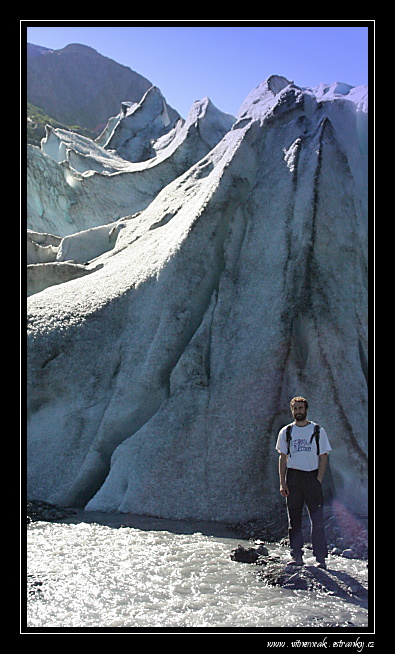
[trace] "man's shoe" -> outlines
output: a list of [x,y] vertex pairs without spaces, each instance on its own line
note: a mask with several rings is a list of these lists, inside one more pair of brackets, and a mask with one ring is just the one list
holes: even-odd
[[292,560],[287,563],[287,565],[296,566],[303,566],[304,563],[302,557],[293,557]]

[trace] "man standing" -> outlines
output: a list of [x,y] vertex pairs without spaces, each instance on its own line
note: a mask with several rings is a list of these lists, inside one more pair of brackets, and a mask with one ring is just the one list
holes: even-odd
[[280,454],[279,461],[280,493],[287,501],[290,546],[292,559],[290,565],[303,565],[302,550],[303,543],[302,522],[302,512],[304,504],[307,505],[312,527],[311,535],[314,555],[320,568],[326,568],[325,558],[328,554],[324,528],[322,482],[328,459],[328,454],[331,449],[325,430],[307,419],[308,401],[302,397],[296,397],[291,400],[290,405],[294,421],[280,430],[277,441],[276,448]]

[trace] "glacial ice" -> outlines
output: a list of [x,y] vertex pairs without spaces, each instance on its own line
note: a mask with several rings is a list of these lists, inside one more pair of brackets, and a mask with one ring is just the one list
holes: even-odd
[[[147,161],[129,162],[120,153],[57,130],[49,130],[41,149],[29,148],[28,228],[61,237],[55,261],[84,267],[84,276],[51,286],[28,297],[28,496],[64,505],[83,505],[92,510],[130,512],[163,517],[237,521],[254,518],[280,506],[275,441],[279,428],[289,421],[289,399],[298,393],[309,397],[311,419],[324,425],[333,446],[324,491],[357,512],[367,512],[367,89],[336,84],[303,89],[281,77],[273,75],[250,93],[235,119],[219,112],[207,98],[195,104],[184,124],[166,125],[168,131],[156,138]],[[127,106],[122,125],[138,110]],[[116,120],[106,132],[114,134]]]
[[[52,233],[64,236],[111,222],[145,209],[162,189],[200,160],[219,142],[231,127],[235,119],[217,109],[207,97],[201,101],[195,102],[184,125],[167,125],[167,132],[157,130],[155,124],[157,108],[150,106],[151,113],[144,112],[144,120],[148,125],[150,115],[153,122],[152,132],[144,130],[146,148],[151,143],[150,158],[144,161],[131,161],[119,156],[116,150],[109,150],[85,137],[62,130],[49,128],[40,148],[28,145],[27,193],[27,227],[32,230]],[[124,154],[127,144],[136,140],[136,125],[128,119],[128,114],[120,119],[107,143],[117,144]],[[117,132],[121,130],[121,136],[116,138]],[[142,102],[150,97],[147,93]]]

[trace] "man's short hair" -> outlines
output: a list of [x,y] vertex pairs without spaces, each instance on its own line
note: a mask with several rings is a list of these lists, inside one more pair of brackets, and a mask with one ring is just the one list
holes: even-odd
[[290,403],[291,410],[292,410],[295,403],[299,402],[303,402],[305,405],[306,412],[308,408],[308,403],[306,399],[305,398],[301,396],[297,396],[292,399]]

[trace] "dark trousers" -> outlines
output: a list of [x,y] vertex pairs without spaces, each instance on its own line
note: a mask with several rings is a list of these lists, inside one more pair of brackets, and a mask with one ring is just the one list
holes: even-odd
[[304,504],[306,504],[309,514],[311,523],[311,537],[314,555],[318,561],[322,561],[327,557],[328,553],[324,529],[323,506],[323,499],[321,483],[317,479],[318,470],[308,472],[295,469],[287,468],[287,484],[289,491],[289,495],[287,498],[287,507],[289,526],[289,534],[291,554],[294,556],[301,556],[303,543],[302,520],[302,513]]

